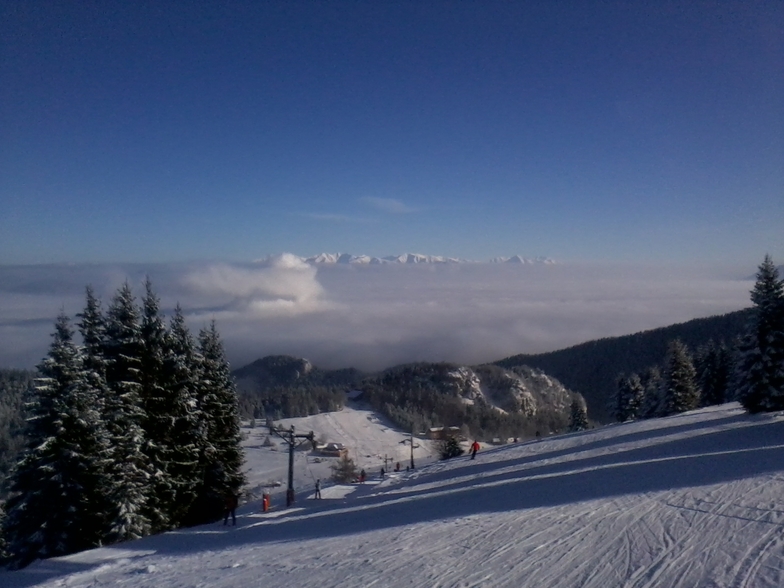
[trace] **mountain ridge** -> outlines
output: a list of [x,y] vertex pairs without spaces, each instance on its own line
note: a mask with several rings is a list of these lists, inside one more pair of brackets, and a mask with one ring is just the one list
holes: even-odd
[[485,261],[479,261],[456,257],[429,255],[414,253],[404,253],[399,255],[377,256],[371,256],[362,254],[358,255],[347,253],[331,253],[323,252],[316,255],[305,257],[289,253],[277,255],[271,255],[255,261],[263,263],[268,262],[282,255],[291,256],[309,265],[388,265],[392,264],[401,265],[430,264],[478,264],[482,263],[497,264],[505,263],[515,265],[553,265],[557,262],[551,258],[543,256],[531,257],[525,257],[518,255],[513,255],[509,257],[495,257]]

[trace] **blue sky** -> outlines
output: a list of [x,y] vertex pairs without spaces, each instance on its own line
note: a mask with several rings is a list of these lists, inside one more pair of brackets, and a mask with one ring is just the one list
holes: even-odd
[[730,260],[748,265],[750,274],[767,251],[779,262],[784,250],[784,3],[764,2],[19,2],[0,6],[0,264],[248,260],[283,251],[309,256],[324,250],[387,256],[408,251],[479,259],[516,254],[571,260]]

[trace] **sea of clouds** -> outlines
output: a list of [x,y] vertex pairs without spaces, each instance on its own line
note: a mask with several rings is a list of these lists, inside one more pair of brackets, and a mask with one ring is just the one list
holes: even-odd
[[353,367],[372,370],[410,361],[448,361],[473,364],[500,359],[513,354],[549,351],[601,337],[616,336],[748,307],[754,267],[657,266],[630,264],[563,263],[552,265],[471,264],[407,266],[308,265],[293,255],[284,254],[258,263],[196,263],[133,265],[66,265],[0,266],[0,367],[30,368],[37,364],[47,351],[55,317],[62,311],[72,317],[83,309],[85,285],[91,284],[106,306],[117,288],[127,281],[139,296],[148,275],[167,315],[179,302],[194,333],[215,319],[234,368],[266,355],[283,353],[307,358],[322,368]]

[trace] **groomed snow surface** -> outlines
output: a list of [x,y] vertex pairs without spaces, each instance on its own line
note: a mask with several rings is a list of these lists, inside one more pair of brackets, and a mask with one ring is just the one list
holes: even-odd
[[[487,586],[532,587],[780,587],[784,583],[784,414],[748,415],[735,403],[672,417],[605,427],[598,430],[481,450],[474,462],[465,457],[434,463],[363,485],[325,488],[324,499],[316,502],[300,490],[296,507],[287,510],[279,503],[270,513],[260,514],[257,501],[240,508],[236,528],[218,523],[36,563],[21,571],[0,573],[1,586],[245,587]],[[367,411],[348,409],[343,412],[297,420],[297,432],[317,431],[320,420],[343,428],[359,455],[377,455],[385,449],[376,444],[391,429]],[[256,427],[248,437],[248,463],[255,484],[276,473],[264,470],[265,455],[285,456],[284,448],[261,447]],[[297,466],[309,480],[308,465],[300,456]]]

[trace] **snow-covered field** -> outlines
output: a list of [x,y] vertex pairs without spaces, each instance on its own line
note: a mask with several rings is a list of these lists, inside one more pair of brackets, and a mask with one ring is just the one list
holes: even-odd
[[[95,587],[99,586],[236,587],[484,586],[537,587],[776,587],[784,585],[784,421],[783,414],[748,416],[735,403],[673,417],[614,426],[527,443],[483,449],[474,462],[464,458],[417,467],[415,471],[361,486],[335,487],[319,502],[300,493],[296,507],[261,514],[255,502],[240,509],[237,527],[204,526],[34,564],[22,571],[0,573],[0,585],[5,587],[40,586]],[[336,414],[297,420],[297,431],[341,435],[369,465],[390,447],[378,441],[381,424],[357,409],[343,414],[350,427]],[[252,431],[247,446],[251,479],[258,483],[270,477],[281,478],[277,466],[263,465],[271,452]],[[369,439],[366,444],[361,425],[366,424]]]

